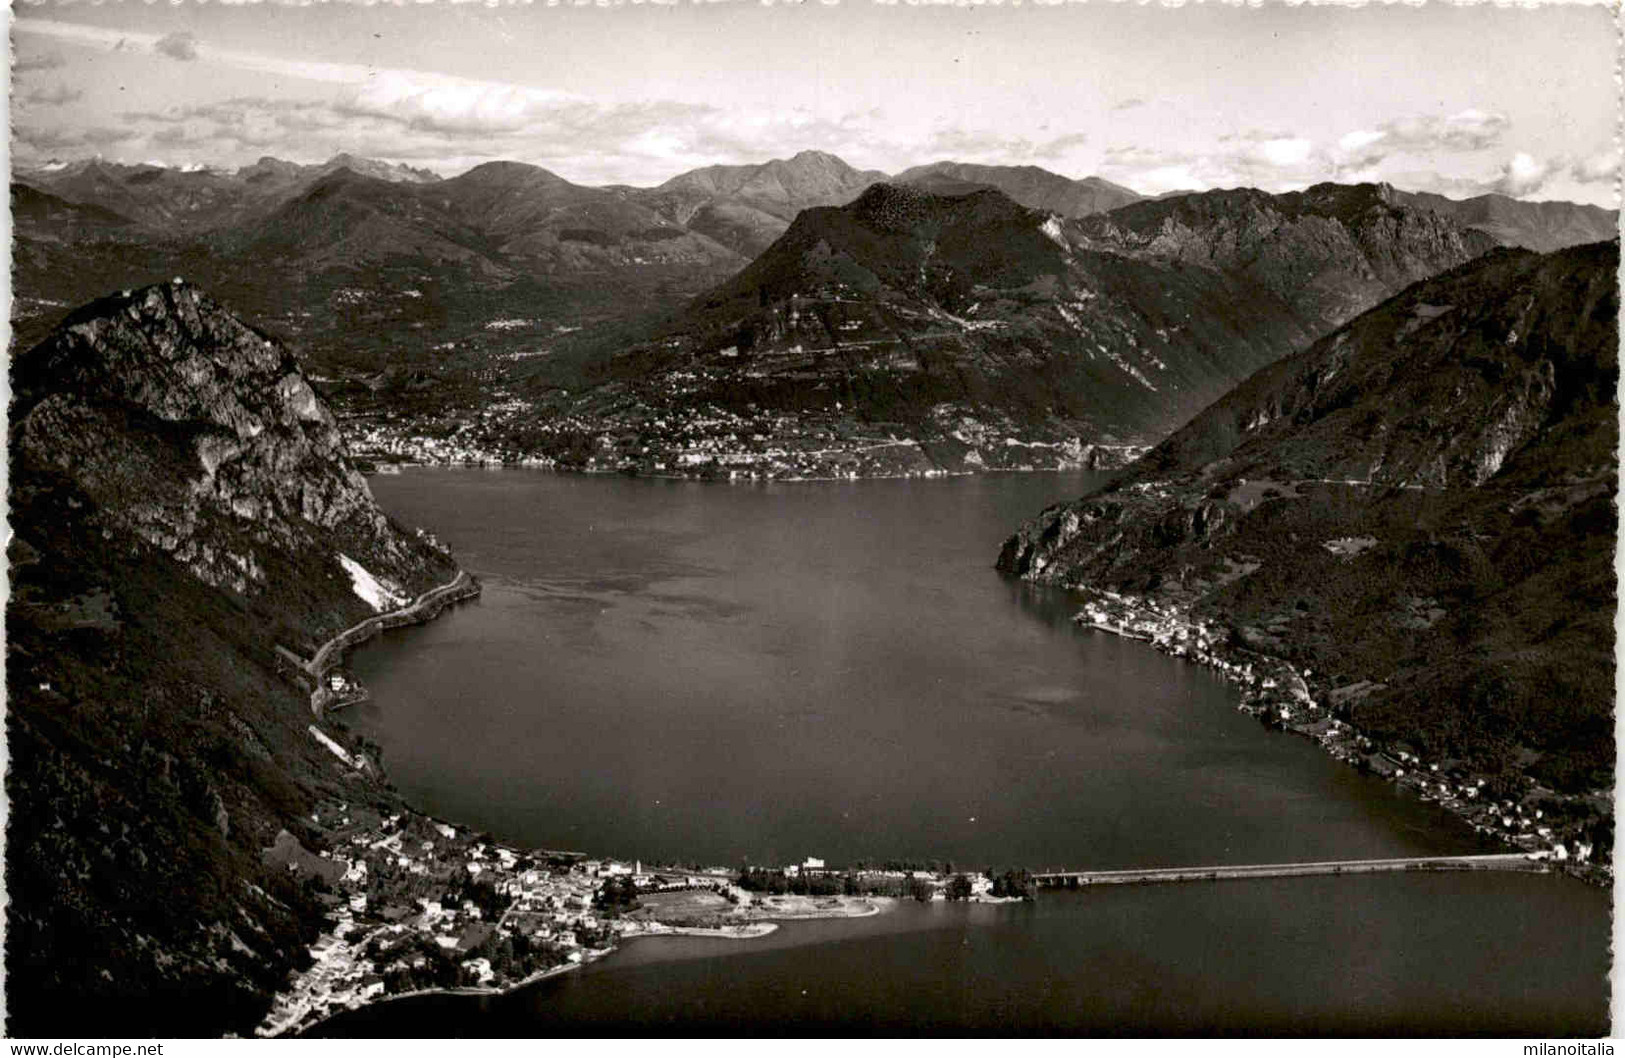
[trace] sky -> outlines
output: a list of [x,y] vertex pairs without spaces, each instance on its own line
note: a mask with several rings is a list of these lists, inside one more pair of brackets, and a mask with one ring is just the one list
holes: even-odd
[[1462,197],[1489,192],[1617,206],[1619,162],[1615,16],[1606,6],[1264,5],[1085,3],[735,2],[451,3],[62,3],[19,0],[11,13],[12,166],[87,158],[235,167],[265,156],[319,162],[341,151],[428,168],[448,176],[497,158],[539,164],[576,183],[651,186],[699,165],[756,163],[813,148],[886,173],[942,159],[1039,166],[1074,178],[1096,175],[1145,193],[1248,185],[1281,192],[1320,182],[1375,180]]

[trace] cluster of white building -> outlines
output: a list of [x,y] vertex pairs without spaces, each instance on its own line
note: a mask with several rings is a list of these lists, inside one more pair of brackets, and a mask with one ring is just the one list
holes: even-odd
[[1374,744],[1313,699],[1307,680],[1314,673],[1309,668],[1300,671],[1284,660],[1257,655],[1251,660],[1235,660],[1223,650],[1226,638],[1219,628],[1191,618],[1175,608],[1109,591],[1096,591],[1084,604],[1077,620],[1104,631],[1148,641],[1162,651],[1210,666],[1244,687],[1242,708],[1256,715],[1263,714],[1319,741],[1335,757],[1353,763],[1363,760],[1384,776],[1416,789],[1423,796],[1468,817],[1481,832],[1494,833],[1529,852],[1533,859],[1589,862],[1593,847],[1575,840],[1572,850],[1550,826],[1540,825],[1541,809],[1529,813],[1520,803],[1506,802],[1500,815],[1472,809],[1485,780],[1481,778],[1452,783],[1438,774],[1441,767],[1405,750],[1376,751]]

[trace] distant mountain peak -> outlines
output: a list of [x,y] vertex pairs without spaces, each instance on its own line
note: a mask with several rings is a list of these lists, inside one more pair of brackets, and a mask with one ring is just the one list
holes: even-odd
[[348,168],[366,175],[392,182],[424,183],[441,180],[439,175],[427,169],[415,168],[401,164],[357,156],[348,152],[340,152],[317,168],[322,171],[337,168]]
[[847,168],[854,168],[841,158],[831,153],[814,149],[805,149],[798,152],[788,160],[792,161],[805,162],[813,161],[837,164]]
[[545,168],[529,163],[506,160],[499,160],[480,164],[453,179],[460,181],[510,184],[524,182],[568,184],[568,180]]
[[892,178],[897,182],[911,184],[942,193],[957,193],[978,185],[995,188],[1022,205],[1071,217],[1079,217],[1105,212],[1140,200],[1142,196],[1128,189],[1097,178],[1074,180],[1035,165],[995,165],[944,160],[910,168]]

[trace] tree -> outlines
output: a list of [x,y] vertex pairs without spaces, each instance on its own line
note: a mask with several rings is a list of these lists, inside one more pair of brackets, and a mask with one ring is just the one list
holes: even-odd
[[946,898],[951,901],[968,900],[972,893],[972,883],[968,876],[962,874],[955,874],[946,886]]
[[1031,899],[1030,877],[1027,871],[1013,869],[1006,871],[994,878],[992,891],[992,895],[999,897],[1018,897],[1024,899]]

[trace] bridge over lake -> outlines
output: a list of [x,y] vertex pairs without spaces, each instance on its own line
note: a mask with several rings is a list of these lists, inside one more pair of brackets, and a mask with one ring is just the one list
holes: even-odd
[[1048,888],[1078,888],[1090,885],[1142,884],[1323,875],[1381,873],[1409,871],[1457,871],[1468,870],[1545,871],[1549,867],[1544,861],[1532,859],[1521,853],[1430,857],[1408,857],[1295,863],[1159,868],[1131,870],[1084,870],[1035,873],[1031,878],[1038,886]]

